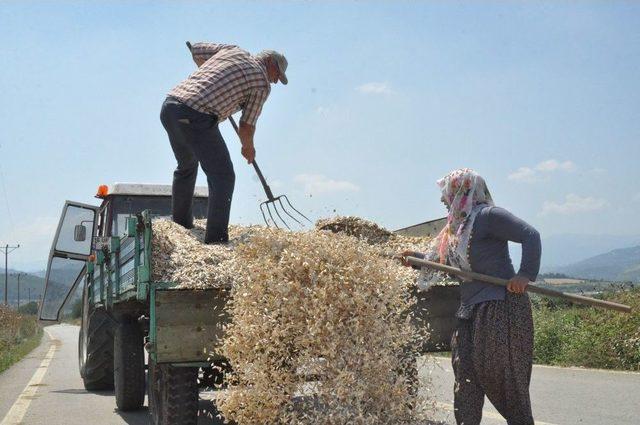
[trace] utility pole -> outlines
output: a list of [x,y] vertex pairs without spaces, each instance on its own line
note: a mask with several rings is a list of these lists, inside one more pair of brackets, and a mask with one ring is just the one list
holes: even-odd
[[15,246],[9,246],[7,243],[4,247],[0,247],[0,251],[4,252],[5,256],[5,277],[4,300],[4,304],[8,306],[8,254],[19,248],[20,246],[19,244]]
[[21,308],[20,307],[20,293],[21,295],[20,286],[20,281],[21,275],[23,275],[26,273],[19,273],[21,272],[17,273],[17,282],[18,294],[17,309]]
[[31,302],[31,287],[28,287],[28,299],[30,305]]

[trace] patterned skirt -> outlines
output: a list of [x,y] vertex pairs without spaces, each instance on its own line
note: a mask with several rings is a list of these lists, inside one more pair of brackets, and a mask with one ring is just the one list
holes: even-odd
[[529,388],[532,368],[533,346],[533,322],[529,297],[525,294],[515,294],[507,292],[505,300],[488,301],[475,305],[468,319],[460,319],[452,339],[452,363],[455,376],[454,403],[456,421],[460,425],[478,425],[481,421],[485,394],[509,425],[533,425]]

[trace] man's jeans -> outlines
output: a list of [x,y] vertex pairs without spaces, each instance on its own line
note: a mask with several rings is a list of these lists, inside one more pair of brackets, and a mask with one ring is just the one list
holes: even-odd
[[205,238],[205,243],[224,242],[228,241],[228,224],[235,179],[233,167],[227,147],[218,128],[216,116],[201,113],[172,98],[167,98],[163,104],[160,116],[163,125],[167,132],[178,165],[174,172],[172,192],[172,207],[173,221],[187,228],[193,227],[192,204],[199,162],[207,177],[209,191],[207,224]]

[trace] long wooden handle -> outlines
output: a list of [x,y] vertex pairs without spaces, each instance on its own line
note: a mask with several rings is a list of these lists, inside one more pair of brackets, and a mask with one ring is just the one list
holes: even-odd
[[[252,163],[255,171],[258,176],[269,202],[270,201],[274,201],[275,199],[271,190],[257,163],[254,158],[254,160]],[[228,117],[237,135],[239,136],[239,129],[232,115]]]
[[[572,302],[619,311],[627,313],[631,313],[631,307],[626,305],[573,294],[569,294],[555,290],[537,286],[530,283],[527,287],[527,291],[553,297],[565,299]],[[427,267],[458,276],[486,282],[506,287],[508,284],[508,280],[461,269],[417,258],[417,257],[408,256],[404,258],[410,265],[420,267]]]

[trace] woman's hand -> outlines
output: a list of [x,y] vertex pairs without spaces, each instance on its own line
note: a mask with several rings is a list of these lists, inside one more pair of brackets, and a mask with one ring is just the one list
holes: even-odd
[[530,282],[528,278],[521,276],[517,275],[510,279],[507,286],[507,291],[518,294],[523,294],[526,290],[527,287]]
[[415,256],[415,252],[413,251],[404,251],[404,252],[396,254],[395,257],[396,258],[400,261],[403,266],[409,267],[411,266],[407,261],[406,257],[411,256]]

